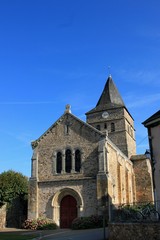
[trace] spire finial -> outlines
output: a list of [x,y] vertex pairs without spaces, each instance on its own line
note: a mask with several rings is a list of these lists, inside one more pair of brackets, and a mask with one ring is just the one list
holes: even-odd
[[69,104],[66,105],[65,113],[71,113],[71,105]]
[[109,77],[111,77],[111,66],[108,66],[108,69]]

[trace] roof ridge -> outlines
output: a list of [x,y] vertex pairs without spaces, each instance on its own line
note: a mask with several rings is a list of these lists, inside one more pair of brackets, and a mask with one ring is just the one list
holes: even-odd
[[160,110],[157,111],[157,112],[152,115],[143,122],[142,123],[143,125],[147,125],[146,124],[159,118],[160,118]]

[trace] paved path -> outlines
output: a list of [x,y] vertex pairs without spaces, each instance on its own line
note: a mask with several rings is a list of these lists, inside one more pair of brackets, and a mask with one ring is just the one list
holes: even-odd
[[[104,232],[102,228],[101,229],[97,229],[81,230],[72,230],[66,229],[68,230],[63,229],[58,231],[49,232],[44,235],[44,232],[40,232],[40,234],[39,239],[44,240],[104,240]],[[107,227],[105,232],[106,240],[108,236]]]
[[[37,234],[38,232],[38,237],[35,239],[33,240],[104,240],[104,230],[101,228],[97,229],[79,230],[64,229],[50,230],[36,231]],[[22,235],[28,235],[33,233],[34,232],[29,230],[27,231],[23,229],[5,228],[6,229],[0,229],[0,232],[17,232],[17,231],[21,232]],[[108,236],[108,232],[106,227],[105,232],[106,240]]]

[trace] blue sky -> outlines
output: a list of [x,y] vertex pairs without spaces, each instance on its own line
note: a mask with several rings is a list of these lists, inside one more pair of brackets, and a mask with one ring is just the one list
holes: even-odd
[[72,113],[85,121],[85,113],[95,106],[100,96],[107,78],[110,73],[126,105],[135,121],[137,148],[137,153],[144,153],[148,146],[147,131],[141,123],[154,113],[159,110],[160,94],[160,6],[159,0],[80,0],[0,0],[0,110],[1,114],[0,135],[0,143],[1,147],[0,156],[0,173],[10,169],[21,172],[26,176],[30,176],[32,150],[30,143],[42,134],[63,114],[66,104],[72,104]]

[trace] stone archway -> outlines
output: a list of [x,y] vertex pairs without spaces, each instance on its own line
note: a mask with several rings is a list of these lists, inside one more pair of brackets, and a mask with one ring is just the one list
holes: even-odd
[[[70,212],[69,214],[70,216],[68,220],[64,220],[66,221],[68,222],[68,225],[65,227],[69,227],[72,218],[79,217],[80,217],[83,210],[83,203],[81,195],[76,191],[70,188],[64,188],[54,194],[52,202],[53,212],[53,219],[58,226],[63,227],[64,227],[62,219],[63,219],[63,221],[65,217],[64,212],[61,208],[65,208],[65,204],[69,204],[73,206],[70,206]],[[72,201],[69,203],[67,203],[67,201]],[[72,213],[74,215],[71,217]],[[68,197],[69,196],[71,197]]]

